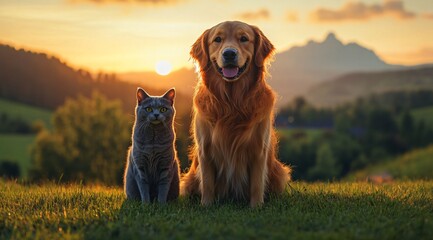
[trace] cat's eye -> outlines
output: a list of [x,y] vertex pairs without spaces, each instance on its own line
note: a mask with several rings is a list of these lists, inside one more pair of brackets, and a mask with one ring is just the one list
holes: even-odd
[[152,108],[150,107],[146,107],[145,110],[147,112],[152,112]]
[[240,39],[241,42],[247,42],[248,40],[249,39],[245,36],[242,36]]
[[165,107],[161,107],[160,110],[161,113],[163,113],[167,111],[167,108]]
[[220,43],[222,40],[222,38],[218,36],[218,38],[217,36],[214,40],[214,42]]

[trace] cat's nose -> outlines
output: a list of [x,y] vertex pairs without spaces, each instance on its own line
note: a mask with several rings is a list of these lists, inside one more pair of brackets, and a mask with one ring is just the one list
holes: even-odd
[[154,114],[155,118],[158,118],[160,114]]

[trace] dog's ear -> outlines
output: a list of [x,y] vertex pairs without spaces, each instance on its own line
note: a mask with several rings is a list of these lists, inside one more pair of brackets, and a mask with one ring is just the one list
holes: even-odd
[[252,26],[253,29],[255,33],[255,63],[257,67],[263,67],[265,63],[265,60],[273,54],[275,49],[271,42],[270,42],[258,27]]
[[199,63],[201,69],[205,69],[209,62],[208,43],[208,35],[210,30],[208,29],[200,36],[192,46],[190,53],[191,57],[196,61]]

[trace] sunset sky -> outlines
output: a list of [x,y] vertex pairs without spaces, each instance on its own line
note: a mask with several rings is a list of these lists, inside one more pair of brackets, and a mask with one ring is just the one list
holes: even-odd
[[293,46],[305,44],[310,39],[321,41],[331,30],[345,43],[353,41],[372,49],[388,63],[415,64],[433,62],[433,0],[325,0],[286,1],[268,0],[264,1],[204,0],[21,0],[17,1],[0,0],[0,42],[17,47],[52,54],[63,59],[71,66],[96,72],[101,70],[111,72],[142,71],[153,71],[157,62],[162,60],[170,62],[174,69],[193,66],[189,56],[190,46],[204,30],[222,21],[231,20],[241,20],[260,27],[280,52]]

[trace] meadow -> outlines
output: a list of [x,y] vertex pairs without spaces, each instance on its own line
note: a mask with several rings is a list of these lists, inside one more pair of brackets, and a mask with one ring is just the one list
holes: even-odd
[[418,121],[422,120],[423,121],[427,124],[429,125],[433,125],[433,107],[423,107],[425,108],[416,109],[411,112],[416,120]]
[[34,141],[36,136],[32,134],[28,135],[27,134],[23,135],[17,134],[0,134],[0,160],[10,160],[17,163],[20,167],[23,178],[26,178],[28,174],[28,171],[31,167],[31,157],[30,148]]
[[231,239],[390,239],[432,239],[433,232],[433,181],[414,181],[412,182],[395,182],[383,185],[376,185],[364,182],[354,183],[313,183],[293,182],[282,197],[271,196],[262,208],[252,209],[241,203],[219,203],[209,207],[201,207],[197,198],[188,199],[182,198],[175,202],[164,205],[157,204],[143,205],[138,202],[127,202],[121,189],[96,186],[68,185],[64,186],[51,184],[39,185],[23,185],[13,182],[0,182],[0,191],[2,198],[0,202],[0,239],[7,239]]
[[51,111],[45,109],[39,108],[24,104],[3,99],[0,99],[0,112],[6,113],[10,116],[14,117],[18,117],[30,123],[38,120],[41,121],[49,128],[51,127],[51,115],[52,115]]
[[[20,166],[22,178],[27,178],[29,170],[31,166],[31,162],[30,149],[36,137],[36,134],[3,133],[0,133],[0,160],[6,160],[15,162]],[[35,107],[28,105],[10,101],[4,99],[0,99],[0,113],[4,113],[13,118],[19,118],[30,124],[34,123],[36,121],[41,121],[49,130],[51,127],[51,120],[52,112],[44,109]]]
[[369,166],[359,171],[350,174],[346,179],[351,180],[356,179],[360,180],[362,179],[366,179],[368,176],[380,174],[390,174],[393,178],[397,178],[401,180],[407,180],[428,179],[433,180],[433,145],[427,146],[429,147],[413,150],[400,156],[396,158],[386,160],[380,163]]

